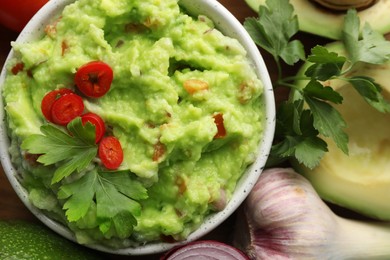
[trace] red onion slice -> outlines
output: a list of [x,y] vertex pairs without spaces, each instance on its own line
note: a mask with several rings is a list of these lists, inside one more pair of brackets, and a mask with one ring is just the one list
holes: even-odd
[[174,248],[166,253],[160,260],[181,260],[185,259],[189,260],[194,259],[200,259],[233,260],[250,260],[243,252],[236,248],[232,246],[225,244],[221,242],[210,240],[206,240],[202,241],[197,241],[187,244],[183,246]]

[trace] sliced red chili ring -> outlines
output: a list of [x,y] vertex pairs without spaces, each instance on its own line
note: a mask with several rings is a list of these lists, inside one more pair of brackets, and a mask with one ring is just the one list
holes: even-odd
[[53,103],[51,111],[52,121],[57,124],[62,125],[66,125],[71,121],[78,116],[81,116],[84,110],[84,104],[82,98],[75,94],[71,93],[66,95],[62,96]]
[[113,71],[109,65],[101,61],[92,61],[80,67],[76,72],[74,81],[79,90],[86,96],[93,98],[97,98],[102,96],[106,94],[110,89],[113,78]]
[[65,88],[61,88],[49,92],[45,95],[41,102],[41,109],[42,113],[46,119],[50,122],[53,122],[51,113],[53,104],[56,100],[63,96],[67,94],[73,93],[74,92],[70,89]]
[[121,164],[124,156],[122,147],[119,141],[116,137],[112,136],[107,136],[109,137],[105,137],[100,141],[99,145],[98,154],[101,161],[104,166],[105,167],[110,170],[114,170],[118,168]]

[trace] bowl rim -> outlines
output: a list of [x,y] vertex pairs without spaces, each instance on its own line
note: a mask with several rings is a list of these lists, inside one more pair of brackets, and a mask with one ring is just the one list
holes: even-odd
[[[214,0],[179,0],[178,2],[191,14],[202,14],[211,18],[216,26],[223,34],[237,39],[245,48],[248,56],[264,86],[263,94],[265,117],[263,136],[259,145],[257,159],[246,170],[237,183],[231,199],[223,210],[207,216],[202,224],[184,240],[175,243],[159,242],[153,242],[134,247],[115,249],[103,245],[89,244],[84,246],[107,253],[122,255],[143,255],[161,253],[175,247],[201,238],[226,220],[239,207],[255,184],[265,166],[273,140],[275,125],[275,105],[274,94],[270,77],[267,68],[258,48],[242,25],[233,14],[228,11],[222,4]],[[18,174],[12,163],[8,150],[9,140],[5,123],[4,100],[0,97],[0,118],[3,122],[0,126],[0,160],[4,171],[11,185],[25,206],[45,225],[60,235],[76,243],[75,235],[64,225],[50,218],[30,203],[27,192],[18,180]],[[65,6],[78,0],[51,0],[38,11],[18,36],[15,42],[28,42],[38,39],[43,35],[44,27],[58,14],[62,11]],[[11,49],[2,68],[0,76],[0,93],[6,77],[6,65],[14,56],[14,51]]]

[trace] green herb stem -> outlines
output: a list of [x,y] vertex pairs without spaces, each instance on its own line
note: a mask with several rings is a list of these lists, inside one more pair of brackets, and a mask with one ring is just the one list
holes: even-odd
[[[346,49],[347,57],[331,52],[325,47],[318,45],[312,48],[310,54],[306,57],[304,46],[301,42],[293,37],[299,30],[298,18],[294,12],[294,6],[287,0],[267,0],[265,5],[259,5],[258,19],[248,18],[243,24],[257,45],[271,54],[275,59],[278,75],[277,79],[274,83],[274,88],[286,87],[299,92],[307,106],[300,103],[293,103],[297,100],[290,99],[278,110],[275,141],[270,156],[281,160],[293,157],[310,168],[317,165],[327,150],[327,145],[319,136],[330,137],[343,152],[348,153],[348,136],[343,130],[346,126],[345,122],[341,115],[330,103],[341,104],[343,99],[341,95],[329,86],[323,86],[323,82],[335,79],[340,79],[346,81],[352,85],[366,101],[379,111],[390,112],[390,105],[380,93],[381,87],[370,77],[354,75],[348,78],[348,74],[354,70],[355,65],[362,62],[372,64],[382,64],[388,61],[390,56],[390,43],[380,34],[372,30],[367,24],[362,29],[356,10],[350,9],[345,16],[342,41]],[[310,63],[302,76],[283,77],[282,61],[291,66],[302,60]],[[293,83],[302,80],[308,81],[303,88]],[[297,130],[291,136],[291,129]]]

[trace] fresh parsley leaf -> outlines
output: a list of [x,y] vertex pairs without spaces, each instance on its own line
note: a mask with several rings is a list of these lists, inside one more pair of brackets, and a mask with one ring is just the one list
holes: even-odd
[[299,100],[295,102],[284,102],[279,106],[276,114],[276,118],[275,141],[271,149],[271,152],[267,161],[267,166],[270,167],[277,165],[284,161],[285,159],[293,156],[295,151],[295,147],[299,141],[295,137],[301,135],[300,118],[301,113],[302,109],[302,104],[304,104]]
[[286,47],[281,51],[280,56],[286,64],[291,65],[295,64],[296,63],[300,60],[304,60],[305,58],[304,52],[303,50],[303,46],[301,42],[297,40],[290,41],[292,42],[287,43]]
[[80,116],[69,123],[68,126],[69,134],[51,124],[46,124],[41,126],[41,130],[42,134],[35,134],[28,137],[22,143],[21,148],[32,154],[38,154],[40,155],[37,161],[45,165],[51,165],[59,163],[58,167],[54,173],[52,180],[52,184],[59,182],[64,178],[70,175],[75,171],[79,172],[86,168],[97,154],[97,146],[95,143],[95,127],[90,123],[83,125]]
[[319,131],[314,128],[313,117],[311,111],[307,109],[303,109],[303,100],[297,100],[293,102],[285,102],[279,107],[277,115],[277,126],[276,138],[281,138],[271,147],[271,154],[267,162],[267,166],[274,166],[280,164],[283,160],[294,157],[301,163],[305,164],[307,167],[312,168],[317,165],[324,154],[327,150],[327,143],[318,137]]
[[329,104],[323,101],[313,97],[305,96],[305,101],[308,105],[310,109],[313,114],[314,122],[314,126],[319,132],[323,136],[332,138],[336,144],[344,153],[348,154],[348,136],[343,130],[346,126],[345,121],[337,110]]
[[[356,10],[349,10],[346,15],[343,30],[342,39],[348,53],[345,57],[333,52],[322,46],[315,46],[307,57],[307,61],[312,63],[304,73],[305,79],[301,75],[283,78],[281,59],[288,65],[293,65],[300,60],[304,60],[306,55],[301,42],[292,38],[298,32],[299,26],[297,17],[294,13],[294,7],[286,0],[267,0],[265,5],[259,7],[258,18],[249,18],[244,22],[244,26],[256,44],[272,55],[277,65],[278,71],[278,80],[273,82],[275,87],[287,87],[293,89],[293,95],[284,103],[280,105],[277,111],[277,116],[274,143],[267,164],[274,165],[292,157],[310,168],[318,164],[327,149],[326,142],[319,136],[330,137],[344,153],[348,154],[348,136],[344,131],[346,124],[340,114],[330,103],[341,104],[344,98],[325,81],[336,79],[347,81],[374,107],[380,111],[385,112],[390,112],[390,105],[380,93],[381,88],[374,80],[364,76],[348,76],[350,71],[358,64],[363,63],[382,64],[390,58],[390,43],[380,34],[372,30],[367,23],[361,30],[360,23]],[[295,80],[304,80],[308,82],[303,89],[298,89],[295,84]]]
[[307,168],[313,168],[318,165],[319,161],[328,150],[326,142],[318,136],[319,132],[314,126],[314,120],[312,110],[304,109],[301,113],[300,119],[301,137],[302,137],[301,142],[296,145],[295,152],[295,157],[299,162],[304,164]]
[[276,116],[276,136],[293,135],[298,134],[298,135],[302,134],[301,129],[300,123],[300,119],[304,104],[302,99],[299,99],[294,102],[283,102],[278,108]]
[[303,109],[301,113],[300,114],[300,121],[301,135],[307,137],[313,137],[318,135],[319,134],[318,130],[314,127],[314,121],[312,111],[308,109]]
[[96,169],[87,172],[79,179],[61,186],[57,196],[60,200],[65,200],[63,207],[66,211],[66,216],[70,222],[79,220],[84,217],[93,205],[96,204],[96,215],[100,231],[105,235],[113,228],[121,239],[130,236],[134,227],[137,223],[136,218],[141,212],[141,207],[138,201],[148,197],[146,188],[138,181],[133,177],[131,172],[127,171],[109,172],[103,172]]
[[378,97],[378,93],[381,91],[380,86],[376,84],[372,78],[364,76],[354,76],[350,78],[345,79],[359,92],[360,95],[373,102],[377,102],[379,101]]
[[95,195],[96,183],[98,181],[97,177],[97,170],[85,173],[81,178],[71,183],[62,185],[57,195],[58,199],[66,200],[65,204],[63,205],[63,209],[66,210],[66,215],[67,219],[71,222],[76,221],[85,216],[90,208],[93,201]]
[[332,102],[336,104],[341,104],[343,100],[343,97],[337,92],[332,88],[328,86],[323,86],[320,82],[315,80],[311,80],[306,86],[303,90],[303,95],[306,97],[312,97],[323,100],[327,100]]
[[65,161],[65,163],[58,167],[54,173],[52,180],[52,184],[60,182],[62,179],[70,175],[75,171],[80,172],[88,167],[93,159],[96,157],[97,152],[97,148],[95,147],[89,147],[89,148],[77,150],[72,157]]
[[380,94],[381,90],[381,87],[376,83],[374,79],[369,77],[363,76],[355,76],[353,77],[345,79],[351,84],[368,103],[379,111],[382,112],[390,112],[390,105],[388,101],[384,99],[384,97]]
[[326,152],[328,151],[326,142],[320,138],[316,136],[312,136],[305,138],[303,141],[296,145],[295,152],[295,157],[298,161],[298,162],[303,164],[307,167],[311,169],[312,169],[317,166],[320,161]]
[[369,24],[365,24],[361,32],[360,31],[360,20],[357,14],[357,10],[352,9],[347,12],[342,33],[342,39],[347,50],[352,64],[359,62],[359,61],[374,64],[382,64],[388,60],[390,55],[390,42],[385,39],[383,35],[373,30],[372,29]]
[[344,24],[342,32],[342,40],[347,49],[349,53],[350,58],[353,63],[357,62],[359,59],[358,55],[359,51],[359,47],[358,45],[360,33],[360,20],[357,14],[356,10],[348,10],[348,11],[344,19]]
[[136,200],[146,199],[148,197],[147,192],[145,188],[141,183],[141,182],[134,180],[133,181],[132,177],[130,182],[128,178],[133,176],[131,172],[124,170],[126,171],[99,171],[100,176],[106,180],[108,182],[112,183],[118,190],[120,192],[128,197],[132,198]]
[[95,144],[95,140],[96,135],[95,126],[89,122],[88,123],[84,125],[81,120],[81,117],[77,117],[68,124],[67,127],[68,131],[70,132],[72,137],[79,141],[77,142],[79,143],[83,143],[87,145],[87,146],[91,146]]
[[276,123],[278,126],[276,130],[276,136],[286,136],[303,135],[307,136],[314,135],[318,135],[318,131],[313,127],[313,123],[312,116],[310,110],[304,108],[304,102],[303,98],[297,98],[296,100],[283,102],[278,108],[276,118]]
[[281,158],[286,158],[294,156],[296,147],[300,142],[299,137],[295,136],[290,136],[286,135],[285,138],[276,144],[272,146],[272,155]]
[[276,1],[272,0],[267,0],[265,4],[269,7],[264,6],[260,6],[258,14],[258,19],[253,18],[249,18],[244,22],[244,26],[257,44],[268,52],[272,54],[276,61],[281,57],[287,64],[292,65],[301,59],[305,59],[305,54],[303,44],[299,41],[296,40],[290,41],[291,37],[297,33],[299,29],[297,16],[293,14],[294,10],[293,7],[288,0],[280,0]]
[[341,71],[342,67],[346,60],[346,58],[334,52],[330,52],[327,48],[323,46],[317,45],[311,49],[311,54],[308,56],[307,61],[319,64],[333,63],[337,65]]
[[311,54],[308,56],[307,61],[314,63],[305,71],[305,75],[309,77],[320,81],[324,81],[329,79],[335,76],[339,76],[342,72],[343,66],[347,59],[343,56],[339,56],[338,54],[333,52],[329,52],[325,47],[321,46],[317,46],[311,49]]

